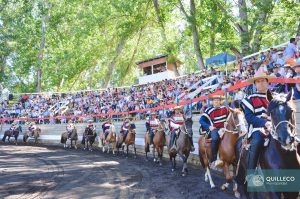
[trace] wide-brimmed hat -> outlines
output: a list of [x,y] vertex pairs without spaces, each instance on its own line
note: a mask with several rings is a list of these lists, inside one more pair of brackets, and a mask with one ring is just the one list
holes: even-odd
[[224,96],[220,95],[214,95],[210,96],[210,99],[215,100],[213,99],[218,99],[223,100],[224,98]]
[[153,113],[152,111],[150,115],[156,115],[156,112],[154,110]]
[[176,106],[172,109],[177,110],[175,109],[180,110],[184,107],[180,106]]
[[268,79],[271,77],[264,72],[262,67],[260,67],[254,75],[254,77],[247,80],[247,82],[251,84],[255,82],[255,80],[260,79]]
[[285,64],[281,67],[287,68],[285,67],[291,67],[291,65],[289,64]]

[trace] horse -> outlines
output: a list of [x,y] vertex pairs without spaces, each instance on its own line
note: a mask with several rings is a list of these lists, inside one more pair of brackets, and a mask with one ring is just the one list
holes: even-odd
[[176,147],[175,149],[171,148],[170,150],[169,145],[170,144],[166,144],[168,145],[169,156],[171,164],[172,169],[172,172],[175,171],[176,165],[176,159],[177,153],[183,161],[182,176],[186,176],[188,172],[187,165],[187,160],[189,156],[192,144],[191,146],[191,144],[189,139],[189,135],[193,134],[192,129],[193,122],[191,117],[187,117],[189,118],[186,118],[184,124],[179,127],[176,143]]
[[86,127],[85,131],[84,131],[82,139],[82,143],[84,146],[84,150],[89,149],[87,150],[92,151],[92,146],[95,141],[95,139],[97,135],[95,131],[96,130],[94,130],[90,127]]
[[10,142],[10,137],[14,137],[15,138],[15,142],[16,146],[17,144],[18,137],[20,132],[22,132],[22,128],[20,125],[17,129],[13,130],[7,130],[5,131],[3,136],[2,141],[5,142],[7,136],[8,138],[8,142]]
[[[165,129],[165,122],[163,119],[160,123],[160,124],[156,130],[154,132],[155,134],[153,138],[153,148],[152,153],[153,151],[154,162],[156,162],[160,164],[161,167],[162,165],[163,150],[166,142]],[[147,161],[148,159],[147,153],[150,152],[150,138],[149,133],[146,132],[145,135],[145,147],[146,157]],[[155,150],[157,151],[158,157],[156,160],[155,154]]]
[[[295,140],[296,136],[297,138],[296,129],[295,110],[294,105],[292,98],[293,94],[293,89],[286,96],[283,94],[267,95],[269,102],[268,113],[270,117],[272,125],[272,129],[270,131],[271,137],[270,135],[268,146],[264,147],[261,152],[259,158],[259,164],[261,169],[275,170],[282,169],[300,169],[300,159],[299,155],[297,151],[297,143]],[[246,148],[242,147],[242,143],[238,141],[237,145],[237,149],[240,153],[240,163],[238,168],[238,172],[236,179],[238,186],[239,191],[245,196],[249,198],[265,198],[278,199],[282,197],[290,199],[295,199],[299,196],[299,192],[274,192],[252,193],[247,193],[246,189],[247,189],[246,173],[247,169],[247,158],[248,152]]]
[[34,143],[37,144],[38,144],[38,139],[41,133],[41,129],[37,127],[38,128],[32,131],[33,132],[27,131],[28,132],[24,133],[23,138],[24,143],[27,143],[29,137],[33,138],[34,139]]
[[132,145],[134,149],[134,158],[136,158],[136,151],[135,140],[136,130],[135,132],[136,127],[135,124],[131,123],[126,137],[125,141],[124,141],[122,133],[119,133],[117,141],[117,146],[118,152],[119,154],[119,149],[122,148],[123,154],[125,154],[124,149],[125,145],[126,147],[126,156],[128,159],[129,147],[130,146]]
[[[236,167],[237,165],[237,161],[235,151],[235,146],[238,139],[241,133],[245,133],[247,131],[246,127],[244,114],[238,109],[233,109],[229,108],[229,114],[226,121],[223,129],[220,129],[220,134],[221,140],[219,146],[219,159],[223,161],[223,171],[226,179],[226,183],[221,186],[222,191],[223,190],[227,189],[229,185],[233,180],[233,176],[230,174],[229,167],[231,164],[233,167],[233,173],[235,174]],[[203,135],[199,137],[198,142],[199,157],[202,167],[206,170],[205,175],[205,182],[209,181],[211,188],[214,188],[215,186],[211,176],[209,164],[210,152],[210,139],[207,139],[207,137]],[[233,190],[236,198],[240,197],[240,195],[237,191],[237,184],[234,182]]]
[[[74,128],[71,133],[70,140],[70,147],[68,148],[72,148],[73,142],[74,140],[74,148],[77,149],[77,143],[78,137],[77,130],[78,129]],[[64,148],[68,147],[67,146],[68,134],[68,132],[64,132],[63,134],[62,132],[61,139],[61,143],[64,144]]]
[[111,125],[109,131],[108,135],[107,136],[105,140],[105,136],[103,132],[99,138],[99,146],[100,148],[102,144],[102,151],[105,152],[105,147],[107,147],[107,153],[109,153],[110,147],[111,144],[112,148],[113,154],[115,154],[116,144],[116,139],[115,126],[113,125]]

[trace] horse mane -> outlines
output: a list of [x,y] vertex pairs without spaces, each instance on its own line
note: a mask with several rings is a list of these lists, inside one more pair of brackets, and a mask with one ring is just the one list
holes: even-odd
[[268,112],[273,109],[280,105],[282,105],[287,104],[291,109],[291,110],[295,111],[296,109],[295,110],[295,105],[292,99],[288,102],[287,103],[286,98],[284,94],[276,94],[270,102],[268,108]]

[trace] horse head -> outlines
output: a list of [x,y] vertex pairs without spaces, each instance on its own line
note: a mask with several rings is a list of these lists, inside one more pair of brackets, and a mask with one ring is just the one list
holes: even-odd
[[182,126],[184,130],[184,132],[185,132],[191,135],[192,134],[193,134],[192,126],[193,124],[192,115],[188,115],[185,119],[184,124]]
[[274,96],[268,95],[268,99],[270,102],[268,108],[268,114],[270,115],[272,124],[272,128],[271,132],[272,136],[280,142],[281,146],[285,147],[286,148],[290,148],[292,143],[294,142],[295,138],[294,139],[296,131],[295,109],[294,104],[292,99],[293,95],[293,91],[291,88],[291,90],[287,95],[283,94],[275,94]]
[[226,129],[230,131],[236,131],[240,133],[244,133],[247,132],[246,122],[244,114],[241,110],[237,108],[233,109],[234,108],[229,108],[229,113],[225,126]]
[[134,134],[136,133],[136,125],[134,123],[130,123],[129,130],[131,132]]

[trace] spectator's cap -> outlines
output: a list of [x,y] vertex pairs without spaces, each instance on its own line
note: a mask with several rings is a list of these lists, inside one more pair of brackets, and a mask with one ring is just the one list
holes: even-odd
[[184,107],[180,106],[176,106],[172,109],[175,110],[180,110]]
[[255,80],[260,79],[269,79],[270,77],[270,76],[266,74],[263,70],[263,67],[260,67],[254,75],[254,77],[247,80],[247,82],[251,84],[255,82]]
[[213,99],[218,99],[223,100],[224,98],[224,96],[220,95],[214,95],[209,97],[211,98],[209,99],[215,100]]
[[283,67],[286,68],[291,67],[291,65],[289,64],[284,64]]

